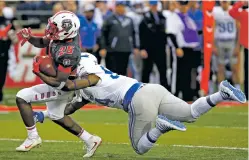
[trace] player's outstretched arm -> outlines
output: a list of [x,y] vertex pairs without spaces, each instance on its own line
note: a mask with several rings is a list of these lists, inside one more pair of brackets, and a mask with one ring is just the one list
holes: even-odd
[[96,75],[95,74],[91,74],[89,75],[84,79],[71,80],[67,80],[66,84],[65,85],[62,89],[64,91],[71,91],[81,89],[88,87],[94,86],[95,85],[99,82],[100,78]]
[[16,34],[18,35],[21,40],[21,46],[25,44],[27,41],[33,45],[38,48],[44,48],[48,46],[50,42],[50,40],[48,38],[44,37],[37,37],[32,35],[31,30],[30,28],[25,28],[21,30]]
[[39,37],[31,36],[29,40],[28,39],[29,43],[30,43],[36,47],[39,48],[44,48],[48,46],[50,41],[50,40],[45,37]]

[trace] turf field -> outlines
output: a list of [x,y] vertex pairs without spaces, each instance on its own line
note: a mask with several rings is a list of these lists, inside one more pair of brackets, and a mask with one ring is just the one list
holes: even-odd
[[[143,160],[148,159],[185,160],[201,160],[205,159],[212,160],[248,160],[248,117],[248,111],[247,107],[232,107],[230,108],[216,108],[201,118],[195,124],[187,124],[187,132],[181,132],[173,131],[164,135],[159,139],[158,144],[149,152],[142,156],[136,154],[131,148],[128,136],[127,117],[126,113],[115,109],[105,110],[97,110],[77,111],[73,116],[85,129],[102,137],[103,142],[95,155],[92,159],[111,159],[115,160],[120,159],[139,159]],[[26,136],[26,132],[22,123],[19,113],[15,112],[16,113],[0,114],[0,160],[74,160],[78,160],[82,159],[83,152],[82,148],[83,144],[75,137],[71,135],[49,120],[42,124],[37,125],[40,134],[44,142],[40,148],[36,148],[27,153],[21,153],[15,152],[15,148],[19,145]]]

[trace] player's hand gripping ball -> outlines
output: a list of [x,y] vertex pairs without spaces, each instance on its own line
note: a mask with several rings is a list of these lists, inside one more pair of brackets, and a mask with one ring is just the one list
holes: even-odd
[[52,77],[56,77],[57,72],[52,58],[49,56],[37,56],[34,58],[33,65],[33,71],[34,73],[38,73],[40,72],[48,76]]

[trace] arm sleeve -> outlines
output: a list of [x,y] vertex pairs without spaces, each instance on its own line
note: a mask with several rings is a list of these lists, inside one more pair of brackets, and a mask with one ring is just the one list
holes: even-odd
[[239,2],[235,3],[231,9],[230,8],[229,14],[235,19],[239,20],[240,18],[241,12],[239,11],[239,7],[240,9],[243,5],[243,2]]

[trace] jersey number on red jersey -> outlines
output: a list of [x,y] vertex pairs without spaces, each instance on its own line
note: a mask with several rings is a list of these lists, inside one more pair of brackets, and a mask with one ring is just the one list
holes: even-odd
[[64,54],[72,54],[74,50],[74,46],[61,46],[59,50],[59,56],[63,55]]

